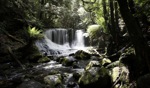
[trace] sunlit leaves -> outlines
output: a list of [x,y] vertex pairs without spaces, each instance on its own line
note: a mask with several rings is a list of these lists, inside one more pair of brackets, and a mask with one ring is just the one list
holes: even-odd
[[31,28],[29,25],[28,30],[28,31],[30,38],[42,38],[43,37],[41,33],[42,31],[37,29],[34,27]]
[[94,38],[99,34],[101,27],[100,29],[100,25],[95,25],[97,24],[88,26],[87,31],[88,35],[89,33],[90,38]]

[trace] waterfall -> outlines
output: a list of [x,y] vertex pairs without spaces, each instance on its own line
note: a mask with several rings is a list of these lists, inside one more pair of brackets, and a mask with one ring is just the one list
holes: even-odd
[[75,36],[75,40],[72,45],[72,48],[76,49],[81,48],[79,49],[84,48],[84,35],[83,37],[84,32],[81,30],[76,30]]
[[50,29],[46,31],[45,31],[44,35],[44,39],[42,40],[38,40],[36,43],[36,45],[41,52],[43,53],[47,53],[49,55],[64,55],[72,53],[80,49],[83,49],[84,47],[84,39],[83,32],[84,34],[83,30],[76,30],[76,31],[72,29],[54,28],[56,29]]

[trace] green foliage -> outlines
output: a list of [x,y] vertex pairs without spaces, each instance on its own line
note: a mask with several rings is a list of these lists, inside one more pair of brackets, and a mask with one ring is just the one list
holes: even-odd
[[101,26],[99,25],[90,25],[89,27],[88,25],[87,32],[89,34],[90,38],[95,38],[99,35],[101,28]]
[[[103,30],[106,34],[108,31],[106,28],[108,27],[105,27],[104,13],[103,12],[102,0],[97,0],[95,1],[97,2],[93,3],[92,4],[93,0],[86,0],[90,3],[84,3],[84,5],[83,5],[85,10],[90,13],[90,18],[88,17],[84,19],[92,19],[90,20],[94,21],[94,23],[101,25],[101,27],[105,30]],[[108,0],[106,0],[106,3],[108,3]]]
[[38,39],[43,38],[43,35],[41,33],[42,31],[37,29],[34,27],[31,28],[29,25],[28,30],[28,31],[30,38],[34,39]]
[[149,12],[150,14],[150,1],[148,0],[135,0],[135,4],[137,11],[136,9],[137,13],[137,14],[134,15],[140,16],[144,14],[145,15],[148,17],[149,17],[148,19],[150,18],[149,15],[150,15]]

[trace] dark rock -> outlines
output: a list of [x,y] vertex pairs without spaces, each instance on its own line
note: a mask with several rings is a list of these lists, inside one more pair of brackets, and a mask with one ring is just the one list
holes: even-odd
[[150,88],[150,74],[148,74],[143,76],[142,76],[138,78],[137,83],[137,88]]
[[28,80],[30,81],[26,81],[19,85],[17,88],[44,88],[44,86],[40,83],[36,81],[32,80]]
[[73,76],[73,77],[77,82],[83,73],[85,69],[74,69]]
[[42,58],[42,55],[38,53],[34,53],[36,54],[29,54],[31,55],[27,56],[27,58],[30,62],[34,62],[34,63],[38,62],[39,59]]
[[73,82],[68,82],[67,87],[68,88],[79,88],[79,85],[77,83]]
[[71,55],[70,57],[66,57],[60,58],[59,62],[63,65],[66,66],[73,66],[74,64],[74,62],[75,64],[77,60],[73,57]]
[[72,53],[70,54],[68,55],[70,56],[74,56],[76,54]]
[[100,57],[98,56],[93,56],[92,54],[91,59],[94,60],[100,60]]
[[83,59],[86,60],[90,59],[91,55],[88,53],[82,50],[77,51],[75,54],[75,58],[77,59],[81,59],[79,60]]

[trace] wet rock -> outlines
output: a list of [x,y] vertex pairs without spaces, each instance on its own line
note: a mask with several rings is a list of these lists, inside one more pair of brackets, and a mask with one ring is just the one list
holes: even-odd
[[75,54],[75,58],[77,59],[81,59],[79,60],[83,59],[87,60],[90,59],[91,55],[88,53],[82,50],[77,51]]
[[87,70],[91,68],[92,67],[100,67],[101,65],[102,64],[98,61],[92,60],[94,61],[90,61],[88,65],[87,65],[85,69]]
[[49,62],[51,60],[47,57],[43,57],[39,59],[38,62],[41,63]]
[[93,56],[92,54],[91,59],[94,60],[100,60],[100,57],[98,56]]
[[[112,81],[115,82],[116,80],[120,80],[121,82],[128,83],[129,81],[129,70],[124,66],[120,67],[119,66],[112,68],[111,77],[112,77]],[[121,79],[118,79],[119,78]]]
[[40,83],[36,81],[32,80],[28,80],[30,81],[25,81],[16,88],[44,88],[44,86]]
[[56,88],[56,86],[61,85],[62,85],[62,79],[61,74],[57,74],[53,75],[49,75],[45,77],[44,78],[44,82],[48,84],[50,87],[51,88]]
[[11,56],[7,54],[3,54],[5,55],[1,55],[0,58],[0,63],[7,63],[11,61],[12,61]]
[[146,74],[146,75],[139,77],[137,83],[137,88],[150,88],[150,74]]
[[28,56],[27,55],[27,59],[31,62],[37,62],[41,57],[42,59],[42,55],[38,53],[34,53],[36,54],[32,54]]
[[5,63],[0,65],[0,70],[4,70],[7,69],[12,68],[12,64],[10,63]]
[[83,69],[74,69],[73,76],[74,79],[78,81],[81,76],[85,70]]
[[80,88],[78,84],[75,82],[68,82],[67,87],[68,88]]
[[85,68],[87,66],[90,61],[91,60],[78,60],[78,62],[73,64],[77,66],[77,68]]
[[2,79],[4,80],[0,80],[0,88],[14,88],[17,87],[12,84],[14,83],[8,80],[4,79]]
[[73,74],[74,73],[64,73],[63,76],[63,82],[66,83],[73,81],[74,81]]
[[108,73],[107,69],[106,69],[102,67],[103,68],[95,67],[91,67],[91,68],[85,71],[81,76],[78,81],[79,84],[81,88],[110,88],[111,83],[110,76],[109,77]]
[[66,57],[60,58],[59,62],[63,65],[66,66],[73,66],[76,62],[77,61],[74,57],[70,56],[71,57]]
[[74,56],[76,54],[72,53],[70,54],[68,55],[70,56]]
[[65,86],[65,88],[79,88],[79,86],[76,82],[75,77],[74,79],[73,73],[64,73],[63,76],[63,83]]

